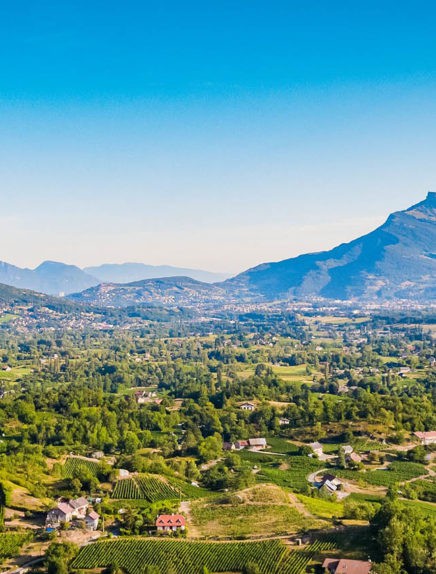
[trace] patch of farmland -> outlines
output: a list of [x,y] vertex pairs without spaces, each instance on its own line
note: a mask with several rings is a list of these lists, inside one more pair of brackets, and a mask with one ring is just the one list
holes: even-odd
[[92,476],[96,476],[99,468],[99,463],[88,459],[77,457],[68,457],[65,462],[63,469],[63,474],[65,478],[74,478],[77,472],[85,470],[91,474]]
[[158,566],[162,574],[176,571],[180,574],[191,574],[205,567],[212,572],[241,572],[247,563],[258,564],[261,574],[302,574],[314,555],[332,548],[332,543],[318,541],[302,550],[291,550],[278,540],[255,542],[235,542],[217,543],[170,540],[129,538],[123,539],[102,541],[83,547],[73,563],[74,568],[88,569],[103,568],[115,563],[132,574],[139,574],[144,571],[145,566]]

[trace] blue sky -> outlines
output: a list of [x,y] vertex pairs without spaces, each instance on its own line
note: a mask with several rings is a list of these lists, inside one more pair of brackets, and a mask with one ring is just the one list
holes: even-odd
[[82,265],[129,260],[199,267],[234,272],[258,263],[331,247],[374,228],[393,210],[402,209],[422,199],[429,189],[436,189],[435,135],[436,121],[436,6],[434,2],[374,1],[188,1],[15,1],[0,2],[0,169],[1,176],[0,259],[31,267],[48,258]]

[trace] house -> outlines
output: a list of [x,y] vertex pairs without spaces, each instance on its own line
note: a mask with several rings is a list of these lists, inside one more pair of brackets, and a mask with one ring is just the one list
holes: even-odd
[[312,442],[314,443],[310,443],[309,445],[315,455],[319,456],[323,454],[323,446],[318,442]]
[[290,424],[290,420],[286,418],[280,418],[279,421],[279,425],[282,426],[286,426]]
[[249,411],[251,412],[255,410],[255,406],[253,403],[249,402],[246,402],[242,404],[241,403],[240,408],[243,410]]
[[94,531],[98,529],[99,515],[98,513],[92,510],[90,513],[85,516],[85,520],[88,530],[90,530]]
[[159,515],[156,520],[156,527],[158,531],[163,531],[168,532],[181,530],[181,531],[185,530],[186,522],[184,516],[176,514],[170,515]]
[[418,431],[413,434],[420,440],[422,445],[427,446],[427,445],[436,444],[436,431],[432,431],[422,432]]
[[345,445],[341,447],[342,452],[346,455],[349,455],[354,452],[352,451],[354,450],[352,446],[348,445]]
[[67,502],[59,502],[55,508],[48,512],[46,519],[46,525],[50,527],[57,527],[63,523],[68,523],[75,519],[84,519],[89,506],[88,501],[83,497],[71,500]]
[[72,500],[70,500],[69,504],[73,509],[73,516],[76,518],[84,518],[86,514],[89,504],[86,498],[82,497]]
[[319,488],[319,490],[325,492],[330,495],[335,493],[336,492],[338,488],[334,483],[329,480],[327,480],[323,482]]
[[323,563],[322,566],[327,573],[332,574],[369,574],[371,571],[372,563],[369,561],[364,561],[344,559],[330,558],[326,558]]
[[241,450],[248,447],[249,445],[249,444],[248,440],[238,440],[240,441],[236,441],[235,446],[236,450]]
[[118,469],[118,478],[121,479],[129,478],[130,474],[130,473],[128,470],[124,469]]
[[325,474],[321,479],[322,480],[314,485],[321,491],[323,491],[330,495],[335,493],[342,484],[338,478],[333,475],[329,474]]
[[67,503],[58,503],[57,507],[48,512],[46,519],[46,526],[54,527],[58,526],[62,523],[69,523],[73,518],[74,509]]
[[151,403],[160,404],[162,403],[162,399],[155,398],[157,397],[157,393],[153,391],[137,391],[134,396],[137,403],[138,404],[147,404]]
[[267,447],[267,443],[265,438],[250,438],[248,441],[250,450],[262,450],[266,448]]
[[232,451],[236,449],[236,447],[235,443],[228,442],[224,442],[223,445],[223,450],[226,451]]

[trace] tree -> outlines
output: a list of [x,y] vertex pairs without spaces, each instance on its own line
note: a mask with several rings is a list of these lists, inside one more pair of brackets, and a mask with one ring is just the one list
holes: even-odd
[[222,438],[218,435],[208,437],[201,442],[198,448],[199,455],[204,462],[217,459],[222,453]]
[[8,503],[9,493],[5,486],[3,482],[0,482],[0,530],[1,532],[4,528],[4,521],[5,509]]
[[69,571],[69,564],[78,553],[78,548],[75,544],[69,543],[52,543],[49,547],[46,553],[45,560],[45,565],[47,569],[47,574],[67,574]]

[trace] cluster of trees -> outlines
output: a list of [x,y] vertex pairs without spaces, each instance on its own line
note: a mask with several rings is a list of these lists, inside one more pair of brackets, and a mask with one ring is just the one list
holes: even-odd
[[371,525],[381,554],[383,558],[382,563],[377,566],[377,574],[433,574],[436,570],[436,519],[432,516],[423,514],[398,500],[393,492],[390,492],[384,503],[371,521]]

